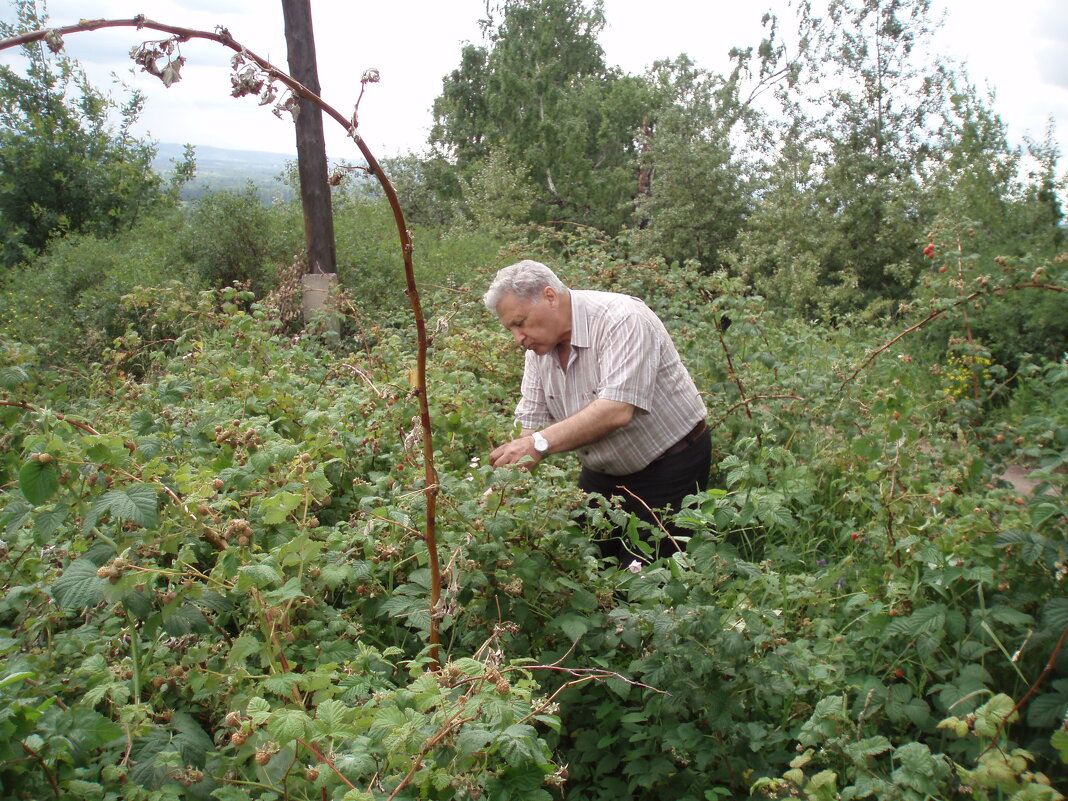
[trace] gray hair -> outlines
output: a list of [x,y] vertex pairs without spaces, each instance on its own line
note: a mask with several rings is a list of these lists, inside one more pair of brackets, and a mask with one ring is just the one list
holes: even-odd
[[569,292],[567,287],[550,268],[539,262],[527,259],[500,269],[484,295],[483,301],[488,309],[495,313],[504,295],[511,294],[524,301],[537,301],[546,287],[550,287],[560,294],[565,295]]

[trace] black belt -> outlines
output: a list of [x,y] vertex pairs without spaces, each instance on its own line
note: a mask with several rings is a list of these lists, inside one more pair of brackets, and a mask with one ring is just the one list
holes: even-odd
[[661,454],[655,461],[682,453],[708,430],[706,420],[702,419],[684,437]]

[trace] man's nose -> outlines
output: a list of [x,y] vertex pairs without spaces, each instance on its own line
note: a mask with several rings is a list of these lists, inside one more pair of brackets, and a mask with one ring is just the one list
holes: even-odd
[[512,333],[517,344],[524,345],[525,341],[525,334],[517,330]]

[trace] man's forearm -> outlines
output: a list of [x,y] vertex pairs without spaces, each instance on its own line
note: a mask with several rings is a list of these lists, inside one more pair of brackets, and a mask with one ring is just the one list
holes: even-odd
[[[619,428],[628,424],[633,417],[634,407],[627,403],[603,399],[597,399],[574,414],[541,430],[550,445],[549,454],[570,451],[600,440]],[[533,432],[524,429],[523,434],[528,435]]]
[[[634,407],[630,404],[604,399],[598,399],[566,419],[553,424],[541,430],[549,444],[548,454],[569,451],[597,441],[629,423],[633,416]],[[512,464],[529,469],[547,454],[540,454],[535,450],[531,437],[533,430],[523,429],[521,437],[503,444],[490,453],[490,461],[494,468]]]

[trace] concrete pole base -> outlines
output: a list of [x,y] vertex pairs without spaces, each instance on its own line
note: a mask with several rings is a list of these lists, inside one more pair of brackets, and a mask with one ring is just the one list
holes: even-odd
[[303,310],[305,325],[308,330],[323,333],[340,334],[340,317],[328,305],[328,296],[338,287],[338,278],[336,273],[309,273],[302,276],[302,290]]

